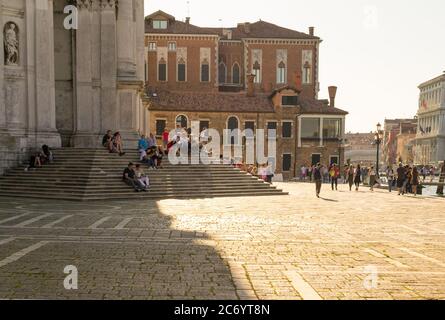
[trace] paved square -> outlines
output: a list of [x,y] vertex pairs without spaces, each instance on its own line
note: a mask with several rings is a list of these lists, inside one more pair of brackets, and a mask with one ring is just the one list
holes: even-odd
[[[0,298],[145,299],[445,299],[445,200],[431,197],[402,197],[379,189],[372,193],[364,188],[359,192],[349,192],[343,184],[338,192],[330,191],[327,185],[323,186],[322,199],[315,198],[313,184],[284,183],[279,185],[291,196],[200,199],[195,200],[129,201],[82,203],[5,198],[0,198]],[[78,269],[78,290],[64,289],[65,268],[70,264]]]

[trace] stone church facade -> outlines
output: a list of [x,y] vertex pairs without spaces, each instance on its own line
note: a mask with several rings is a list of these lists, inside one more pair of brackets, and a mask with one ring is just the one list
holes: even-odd
[[309,33],[303,33],[278,26],[261,20],[254,23],[241,23],[235,28],[205,28],[192,25],[189,18],[181,22],[165,12],[158,11],[145,18],[145,73],[147,96],[146,102],[150,115],[150,129],[159,139],[165,127],[170,130],[175,128],[178,123],[183,127],[190,127],[192,121],[199,121],[201,128],[210,127],[219,131],[221,136],[224,129],[277,129],[277,148],[276,157],[270,160],[275,163],[276,172],[283,174],[284,180],[297,176],[300,166],[320,162],[327,165],[333,162],[341,164],[344,160],[343,144],[346,112],[335,107],[336,88],[331,86],[329,94],[332,101],[318,99],[319,85],[318,66],[320,38],[314,35],[314,28],[309,28]]
[[[13,166],[27,157],[29,152],[46,144],[52,147],[100,147],[101,135],[108,129],[122,132],[125,140],[130,142],[136,139],[139,132],[148,131],[148,114],[142,103],[144,72],[144,0],[0,0],[0,42],[3,48],[0,52],[0,174],[5,168]],[[69,14],[66,10],[68,5],[74,6],[77,14],[77,29],[66,29],[64,22]]]

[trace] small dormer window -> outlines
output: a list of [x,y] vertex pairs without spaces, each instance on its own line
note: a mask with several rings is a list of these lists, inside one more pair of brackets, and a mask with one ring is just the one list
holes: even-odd
[[298,103],[298,96],[282,96],[282,106],[296,106]]
[[168,24],[167,20],[153,20],[153,28],[156,29],[167,29]]

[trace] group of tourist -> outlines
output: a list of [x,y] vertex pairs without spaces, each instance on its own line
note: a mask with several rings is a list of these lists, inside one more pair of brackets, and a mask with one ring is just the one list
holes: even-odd
[[52,152],[48,145],[43,145],[42,148],[34,153],[32,153],[30,157],[29,164],[25,169],[27,171],[31,169],[39,168],[46,164],[52,163],[54,159],[53,153]]
[[392,192],[393,188],[396,187],[399,195],[403,195],[408,193],[412,193],[417,197],[418,187],[420,183],[420,177],[418,168],[415,166],[412,167],[408,165],[403,166],[401,162],[396,171],[391,168],[387,168],[386,174],[388,182],[388,186],[389,192]]
[[[401,162],[397,169],[388,168],[386,171],[386,176],[388,183],[388,189],[391,193],[396,187],[399,195],[413,193],[416,197],[419,190],[420,180],[421,176],[425,181],[427,173],[434,177],[434,170],[431,174],[429,169],[424,167],[419,170],[416,166],[403,165]],[[301,166],[300,181],[306,181],[315,182],[316,186],[316,194],[318,198],[319,196],[322,184],[326,182],[325,175],[328,174],[329,180],[332,190],[337,190],[338,180],[340,176],[340,169],[336,164],[326,167],[319,163],[311,167]],[[365,180],[372,192],[376,186],[381,184],[378,174],[373,165],[368,168],[363,168],[359,165],[346,165],[343,172],[343,181],[349,185],[349,190],[352,191],[353,187],[358,192],[361,184],[365,184]]]
[[138,142],[138,148],[140,156],[140,162],[148,165],[150,169],[154,169],[154,170],[162,168],[162,161],[165,154],[163,147],[157,145],[156,139],[152,133],[147,139],[145,135],[141,136]]

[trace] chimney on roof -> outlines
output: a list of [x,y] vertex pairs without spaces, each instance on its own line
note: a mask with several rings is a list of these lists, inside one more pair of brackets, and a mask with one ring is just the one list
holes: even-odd
[[241,31],[247,34],[251,33],[250,32],[250,22],[247,22],[243,23],[238,23],[237,28]]
[[314,36],[315,32],[315,28],[312,26],[310,27],[309,28],[309,34],[310,36]]
[[254,83],[255,75],[253,74],[248,74],[247,77],[247,96],[250,97],[254,97],[255,95],[255,88]]
[[190,24],[190,17],[186,17],[185,22],[186,24]]
[[335,107],[335,100],[337,91],[337,87],[335,86],[331,86],[329,87],[328,87],[330,103],[330,107]]

